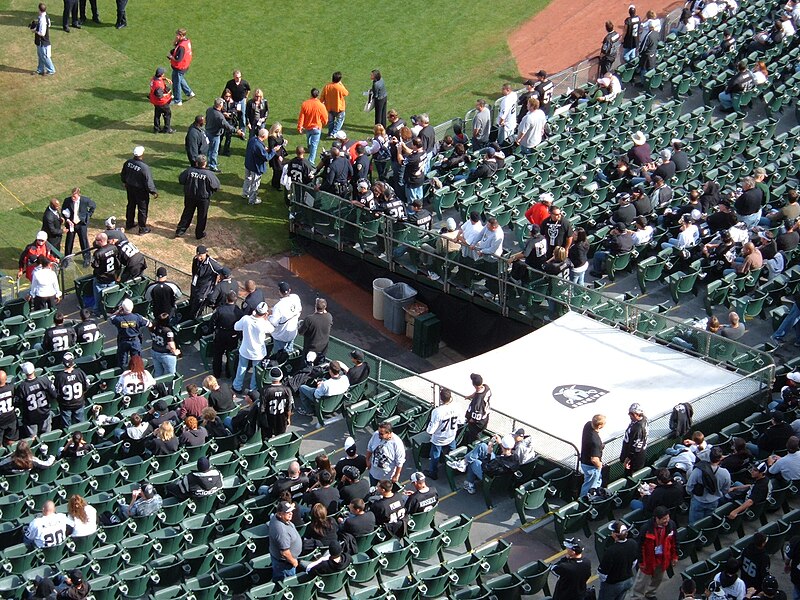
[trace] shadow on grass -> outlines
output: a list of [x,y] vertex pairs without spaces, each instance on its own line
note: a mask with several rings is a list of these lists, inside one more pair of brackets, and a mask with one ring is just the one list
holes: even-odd
[[21,74],[31,74],[32,69],[25,69],[11,66],[2,64],[0,64],[0,72],[14,73]]
[[15,277],[20,255],[24,247],[15,248],[11,247],[0,247],[0,270],[6,275],[13,277]]
[[134,131],[141,131],[141,126],[130,124],[123,121],[113,119],[99,115],[88,114],[77,117],[71,119],[72,121],[92,130],[103,129],[108,129]]
[[[17,26],[22,25],[27,26],[38,18],[37,10],[26,11],[2,10],[0,13],[0,26],[5,25],[12,25]],[[33,6],[34,10],[36,7],[34,4]]]
[[96,97],[101,99],[117,101],[121,100],[126,101],[134,101],[139,102],[143,100],[147,100],[147,96],[141,92],[137,92],[127,89],[114,89],[96,86],[91,88],[79,88],[77,91],[91,94]]
[[[120,177],[119,172],[114,172],[116,173],[102,175],[88,176],[89,179],[100,185],[117,190],[124,190]],[[120,170],[122,166],[122,163],[120,163]]]

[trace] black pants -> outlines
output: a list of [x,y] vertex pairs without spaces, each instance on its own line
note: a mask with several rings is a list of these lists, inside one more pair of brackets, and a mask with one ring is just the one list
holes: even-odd
[[[99,22],[99,16],[97,4],[97,0],[89,0],[89,2],[92,14],[92,19]],[[83,23],[87,20],[86,9],[87,0],[79,0],[80,14],[80,19]]]
[[143,259],[133,264],[129,264],[125,267],[120,276],[120,282],[125,282],[136,278],[143,274],[147,267],[146,261],[140,253],[138,256]]
[[[222,331],[216,333],[214,340],[214,349],[212,361],[212,372],[217,379],[222,376],[222,361],[227,352],[235,350],[238,346],[239,340],[238,335],[234,332],[226,332]],[[226,363],[225,372],[227,377],[232,377],[235,373],[236,364],[231,364],[226,358]]]
[[154,129],[160,129],[161,116],[163,116],[164,123],[163,132],[171,128],[171,108],[169,103],[163,106],[154,106]]
[[140,230],[146,227],[149,203],[149,193],[145,189],[137,188],[127,187],[126,230],[131,231],[134,227],[136,222],[137,212],[138,214],[138,225]]
[[116,0],[117,15],[116,20],[116,25],[127,25],[126,8],[128,0]]
[[71,24],[74,26],[78,25],[78,0],[63,0],[64,9],[62,19],[62,25],[64,29],[69,29],[71,18]]
[[56,307],[56,297],[52,296],[53,297],[33,297],[33,310],[35,311],[43,309],[51,309]]
[[279,190],[281,189],[280,180],[282,174],[283,164],[283,159],[276,156],[270,161],[270,165],[272,169],[272,175],[271,184],[274,189]]
[[48,236],[48,243],[50,243],[54,248],[60,252],[61,250],[62,235],[57,235],[59,236]]
[[66,235],[65,248],[64,252],[65,256],[72,254],[74,247],[74,241],[76,236],[78,237],[84,263],[88,262],[90,259],[90,255],[91,247],[88,240],[88,228],[86,224],[82,223],[75,226],[74,231],[68,231]]
[[598,77],[602,78],[606,73],[611,71],[616,61],[616,57],[612,56],[601,56],[599,63],[599,73]]
[[374,99],[375,124],[380,124],[386,127],[387,117],[387,111],[388,97],[381,99]]
[[197,223],[195,231],[196,237],[200,237],[204,234],[207,222],[207,218],[210,201],[209,199],[204,199],[200,200],[192,198],[184,197],[184,208],[175,233],[182,234],[188,229],[191,224],[195,211],[197,211]]

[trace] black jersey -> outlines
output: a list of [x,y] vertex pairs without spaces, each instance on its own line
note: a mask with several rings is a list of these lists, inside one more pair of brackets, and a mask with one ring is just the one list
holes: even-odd
[[42,343],[42,348],[47,352],[63,352],[74,346],[76,342],[76,334],[73,328],[65,325],[57,325],[46,330],[44,336]]
[[50,403],[56,400],[57,394],[52,382],[46,376],[40,376],[33,379],[27,379],[17,384],[14,395],[15,405],[20,409],[23,424],[34,424],[43,423],[51,414]]
[[80,323],[75,326],[76,339],[77,343],[89,343],[95,341],[100,338],[101,333],[95,319],[88,319]]
[[116,274],[120,267],[119,251],[116,246],[109,244],[99,248],[94,253],[91,264],[94,276],[98,283],[107,284],[115,282]]
[[7,423],[16,420],[16,414],[14,410],[14,387],[8,383],[0,388],[0,423]]
[[372,503],[372,511],[375,516],[377,526],[378,525],[398,523],[405,519],[406,514],[405,497],[396,493],[389,497],[384,497],[379,500]]
[[88,380],[84,372],[78,368],[74,368],[71,372],[65,371],[58,372],[55,377],[55,382],[54,386],[56,390],[59,406],[63,409],[74,410],[83,407],[85,403],[85,398],[88,387]]
[[438,493],[433,489],[429,488],[426,492],[417,491],[408,497],[406,504],[407,513],[411,515],[430,511],[435,509],[438,503],[439,499]]

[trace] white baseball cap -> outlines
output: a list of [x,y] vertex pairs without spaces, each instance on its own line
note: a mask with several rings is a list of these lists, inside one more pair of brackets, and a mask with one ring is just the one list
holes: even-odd
[[512,434],[506,434],[501,440],[501,444],[503,448],[508,449],[512,449],[515,447],[516,441]]
[[267,303],[266,302],[262,302],[257,305],[256,309],[256,313],[260,315],[265,315],[269,312],[269,308]]
[[32,374],[35,373],[35,366],[30,362],[25,362],[21,364],[20,368],[23,374],[27,376]]
[[133,155],[138,157],[143,156],[145,150],[143,146],[135,146],[133,150]]
[[48,238],[47,233],[43,231],[39,231],[36,236],[36,240],[46,241]]

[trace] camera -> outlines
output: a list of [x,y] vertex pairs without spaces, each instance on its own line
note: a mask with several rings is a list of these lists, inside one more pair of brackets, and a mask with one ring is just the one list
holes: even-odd
[[32,20],[28,26],[29,29],[33,31],[36,31],[38,27],[38,23],[36,20]]

